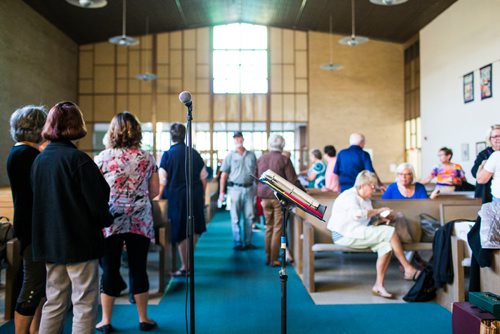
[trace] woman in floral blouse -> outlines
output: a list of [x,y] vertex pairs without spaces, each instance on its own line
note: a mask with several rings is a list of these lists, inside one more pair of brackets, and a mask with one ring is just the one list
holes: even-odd
[[111,324],[111,316],[114,299],[120,295],[121,285],[116,282],[121,282],[120,271],[121,255],[124,243],[128,253],[129,275],[131,284],[130,288],[135,298],[139,317],[139,329],[145,332],[156,327],[156,322],[148,318],[147,313],[149,282],[146,270],[148,249],[150,241],[154,241],[154,234],[151,199],[158,195],[159,183],[156,163],[152,155],[140,149],[142,136],[140,123],[132,113],[123,112],[116,115],[111,122],[107,135],[108,139],[108,148],[95,157],[95,161],[103,174],[111,189],[109,204],[111,213],[114,217],[114,223],[109,227],[104,229],[105,242],[104,253],[101,263],[103,269],[101,301],[103,311],[101,322],[95,327],[99,331],[107,333],[113,331]]

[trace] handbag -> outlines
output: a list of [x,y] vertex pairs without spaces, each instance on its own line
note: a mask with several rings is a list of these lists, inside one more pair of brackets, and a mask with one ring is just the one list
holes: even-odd
[[6,257],[7,249],[7,245],[8,241],[14,238],[14,231],[13,227],[8,218],[4,216],[0,216],[0,220],[4,219],[5,221],[0,222],[0,268],[5,268],[7,264],[7,255]]
[[428,214],[424,213],[419,215],[421,228],[422,232],[422,242],[432,242],[434,238],[436,231],[440,228],[441,224],[440,224],[439,220]]
[[434,285],[433,272],[432,266],[428,265],[421,273],[416,280],[415,284],[412,287],[408,292],[403,298],[404,301],[409,302],[421,302],[433,300],[436,296],[436,289]]

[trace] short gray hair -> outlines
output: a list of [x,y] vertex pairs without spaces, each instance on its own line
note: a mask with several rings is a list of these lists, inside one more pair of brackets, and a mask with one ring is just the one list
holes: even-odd
[[[406,162],[399,164],[396,169],[396,173],[398,174],[402,173],[405,169],[409,169],[412,175],[412,184],[415,183],[415,172],[414,167],[409,163]],[[397,178],[396,176],[396,180],[397,182]]]
[[10,122],[10,132],[12,139],[16,142],[20,142],[25,141],[35,143],[39,143],[43,140],[41,135],[47,116],[47,110],[45,106],[28,105],[18,109],[11,115]]
[[352,145],[361,145],[365,140],[365,138],[363,134],[359,133],[352,133],[349,138],[349,144]]
[[273,133],[269,136],[268,143],[269,149],[272,151],[283,151],[283,149],[285,145],[285,140],[282,135],[277,134]]
[[367,170],[362,170],[357,176],[354,185],[356,189],[360,189],[362,185],[368,185],[370,184],[377,185],[378,181],[376,174]]

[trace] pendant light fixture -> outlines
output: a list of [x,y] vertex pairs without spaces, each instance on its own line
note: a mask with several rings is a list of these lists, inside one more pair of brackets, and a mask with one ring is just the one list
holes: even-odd
[[409,0],[370,0],[371,3],[378,5],[388,6],[392,6],[402,4],[408,1]]
[[[142,81],[151,81],[156,79],[157,77],[157,75],[153,73],[147,71],[147,70],[149,66],[149,61],[147,61],[145,62],[146,66],[146,72],[136,75],[136,77],[135,78]],[[146,20],[146,37],[148,36],[149,32],[149,17],[147,17]],[[148,58],[151,59],[151,57]]]
[[123,0],[122,24],[122,35],[120,36],[116,36],[109,39],[109,42],[120,46],[131,46],[139,44],[138,40],[132,37],[126,35],[126,0]]
[[333,22],[332,15],[330,15],[329,30],[329,37],[330,57],[330,61],[329,63],[320,65],[320,69],[327,71],[337,71],[342,69],[343,67],[342,65],[333,63],[333,43],[332,41],[333,37],[332,30]]
[[339,43],[343,45],[354,46],[355,46],[368,42],[369,38],[362,36],[356,36],[355,33],[355,0],[351,0],[352,22],[352,32],[351,36],[348,36],[339,40]]
[[66,0],[66,2],[78,7],[93,9],[105,7],[107,5],[107,1],[105,0]]

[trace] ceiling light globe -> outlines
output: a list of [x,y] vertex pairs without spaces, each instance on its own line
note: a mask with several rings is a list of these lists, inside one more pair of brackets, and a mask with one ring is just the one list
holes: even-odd
[[409,0],[370,0],[370,2],[377,5],[390,6],[398,5],[404,3],[408,1]]

